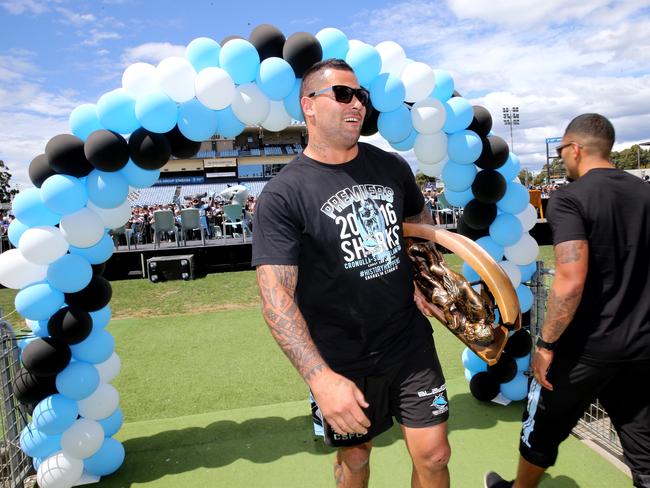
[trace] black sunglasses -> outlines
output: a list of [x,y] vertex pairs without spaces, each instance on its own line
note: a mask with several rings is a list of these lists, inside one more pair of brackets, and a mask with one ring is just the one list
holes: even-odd
[[370,96],[369,91],[362,87],[356,89],[345,85],[334,85],[314,92],[307,95],[309,98],[326,93],[326,92],[331,91],[334,93],[334,97],[337,102],[347,104],[351,102],[354,95],[364,107],[369,104]]
[[583,145],[573,141],[571,141],[567,143],[556,147],[556,150],[558,158],[561,158],[561,154],[564,149],[570,146],[575,145],[579,147],[581,150],[584,146]]

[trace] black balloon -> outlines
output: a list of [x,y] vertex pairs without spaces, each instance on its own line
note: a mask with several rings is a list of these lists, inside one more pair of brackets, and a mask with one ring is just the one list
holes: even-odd
[[507,143],[501,138],[497,136],[491,136],[487,138],[482,138],[483,147],[481,154],[475,163],[479,167],[483,169],[496,169],[502,166],[507,161],[509,154],[509,149]]
[[220,45],[223,47],[228,41],[236,39],[244,39],[244,37],[237,35],[230,35],[225,37],[221,40]]
[[84,310],[68,307],[63,307],[51,316],[48,322],[48,332],[50,336],[69,345],[78,344],[88,337],[92,330],[92,319],[89,313]]
[[95,264],[91,265],[93,273],[93,274],[98,275],[103,275],[106,269],[106,263],[104,262],[105,263]]
[[28,172],[31,182],[38,188],[40,188],[43,182],[50,176],[57,174],[51,167],[47,157],[44,153],[35,157],[31,162],[29,166]]
[[506,383],[514,379],[517,373],[517,365],[514,358],[506,354],[502,354],[497,363],[488,367],[487,372],[495,378],[498,383]]
[[162,168],[168,161],[171,155],[171,146],[164,134],[150,132],[143,128],[140,128],[131,134],[128,144],[131,158],[135,164],[144,169],[149,170],[154,170]]
[[44,377],[35,375],[31,373],[25,368],[21,368],[17,373],[13,381],[13,389],[15,398],[22,404],[27,406],[32,405],[33,411],[33,405],[39,402],[45,398],[57,392],[55,382],[57,376],[50,376]]
[[482,237],[489,235],[489,228],[478,229],[474,229],[467,225],[463,217],[458,220],[457,229],[457,233],[464,236],[469,238],[475,241]]
[[88,160],[96,169],[107,172],[115,172],[122,168],[128,163],[129,155],[129,148],[125,139],[119,134],[115,132],[101,129],[94,132],[90,135],[85,144],[84,149],[85,154]]
[[492,128],[493,121],[491,115],[487,109],[481,106],[473,106],[473,111],[474,115],[471,123],[467,129],[473,131],[483,138],[486,138]]
[[80,177],[86,176],[93,170],[93,166],[89,162],[84,153],[84,142],[78,137],[68,134],[61,134],[51,138],[46,145],[45,152],[51,169],[57,173]]
[[38,338],[30,342],[25,348],[22,353],[22,361],[26,369],[31,373],[38,376],[52,376],[57,374],[63,370],[69,364],[71,357],[71,352],[68,345],[53,338],[47,337],[45,338]]
[[473,198],[465,207],[463,211],[463,218],[466,224],[470,227],[477,230],[488,228],[491,223],[493,222],[497,215],[497,209],[496,204],[479,202],[481,201],[474,199]]
[[293,68],[296,78],[302,78],[304,72],[314,64],[318,62],[322,59],[322,48],[317,38],[309,33],[303,32],[299,32],[291,35],[286,41],[283,48],[283,57]]
[[91,312],[99,310],[108,304],[112,296],[112,289],[110,284],[104,277],[97,275],[93,275],[91,281],[85,288],[78,292],[72,293],[65,293],[65,301],[70,307],[79,308]]
[[474,375],[470,381],[470,390],[473,396],[477,399],[485,402],[490,401],[498,395],[500,391],[499,383],[495,379],[494,377],[486,372],[479,372]]
[[283,33],[275,26],[267,24],[261,24],[252,31],[249,39],[251,43],[257,50],[261,61],[271,57],[277,57],[281,58],[283,54],[283,47],[286,39]]
[[530,334],[524,329],[520,329],[509,337],[504,350],[511,356],[516,358],[523,357],[530,353],[532,346],[532,340]]
[[366,108],[366,113],[362,127],[360,132],[362,136],[369,136],[373,135],[378,132],[378,119],[380,112],[373,107],[370,102]]
[[178,128],[176,125],[172,130],[164,134],[170,145],[172,155],[180,159],[190,158],[196,154],[199,150],[202,142],[193,141],[185,137]]
[[486,169],[477,173],[473,183],[472,184],[472,192],[476,199],[484,203],[496,203],[502,198],[506,191],[506,182],[504,177],[498,171]]

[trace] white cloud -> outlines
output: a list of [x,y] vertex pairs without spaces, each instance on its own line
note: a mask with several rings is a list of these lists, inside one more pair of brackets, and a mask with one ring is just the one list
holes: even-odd
[[96,17],[90,13],[86,13],[84,14],[75,12],[71,10],[61,7],[60,7],[55,10],[59,13],[65,18],[65,22],[77,26],[81,26],[96,21]]
[[89,30],[89,36],[81,43],[84,45],[93,46],[98,44],[106,40],[111,40],[120,39],[121,35],[118,32],[104,31],[94,28]]
[[34,0],[8,0],[0,3],[1,6],[10,13],[16,15],[22,14],[26,12],[36,14],[40,14],[49,10],[47,2],[43,2]]
[[184,57],[185,53],[185,46],[176,45],[166,42],[150,42],[126,49],[122,55],[122,60],[125,65],[129,65],[136,62],[147,62],[156,64],[163,59],[172,56],[177,56]]

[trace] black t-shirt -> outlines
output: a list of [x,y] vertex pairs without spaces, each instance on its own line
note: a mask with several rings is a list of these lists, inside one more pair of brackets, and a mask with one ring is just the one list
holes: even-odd
[[427,334],[431,334],[431,325],[413,304],[413,272],[405,250],[402,234],[403,217],[417,215],[423,209],[423,197],[405,160],[398,155],[389,153],[367,144],[359,143],[359,155],[350,161],[342,164],[324,164],[302,155],[297,156],[274,178],[266,185],[258,200],[254,217],[253,265],[298,265],[297,303],[306,320],[312,337],[322,356],[335,371],[348,374],[369,374],[400,360]]
[[558,341],[558,350],[586,362],[624,362],[650,358],[650,188],[637,177],[616,169],[598,168],[590,171],[574,182],[552,193],[548,206],[548,220],[552,229],[554,245],[571,240],[587,240],[589,248],[588,271],[582,298],[573,320]]

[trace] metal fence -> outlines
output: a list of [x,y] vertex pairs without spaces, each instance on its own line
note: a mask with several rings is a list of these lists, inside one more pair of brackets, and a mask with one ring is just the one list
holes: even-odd
[[[620,457],[623,453],[619,437],[602,405],[597,401],[589,405],[573,431],[574,434],[581,438],[587,438],[597,441],[599,445],[613,454]],[[530,284],[534,297],[534,302],[531,311],[531,334],[535,340],[543,324],[545,316],[548,291],[554,274],[554,269],[545,269],[543,261],[537,261],[537,270]]]

